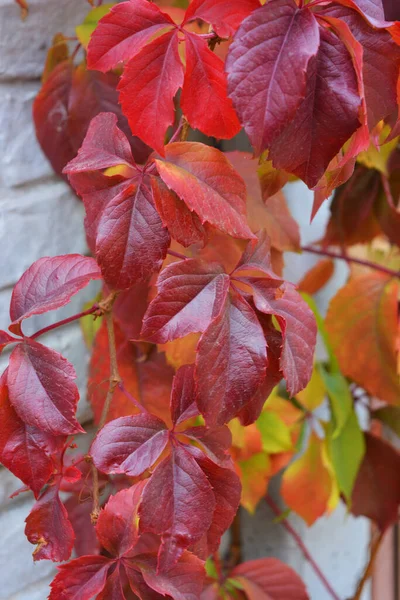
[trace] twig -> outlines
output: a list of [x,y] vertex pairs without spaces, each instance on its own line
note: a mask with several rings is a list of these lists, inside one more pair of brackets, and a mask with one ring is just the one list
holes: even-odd
[[277,505],[269,495],[264,498],[275,515],[280,518],[280,523],[294,539],[305,558],[308,561],[321,582],[334,600],[340,600],[339,596],[335,592],[323,573],[315,561],[299,535],[286,518],[282,518],[282,513]]
[[180,141],[186,141],[188,137],[190,129],[190,127],[189,123],[184,115],[182,117],[182,128],[180,134],[180,138],[179,136]]
[[34,339],[50,331],[67,324],[88,315],[93,315],[99,311],[99,304],[95,304],[85,311],[78,313],[67,318],[54,323],[44,328],[39,330],[29,337],[32,339]]
[[182,260],[186,260],[190,257],[185,256],[185,255],[178,252],[174,251],[170,249],[168,249],[167,252],[168,255],[178,258]]
[[[121,378],[118,371],[117,353],[113,320],[112,309],[113,304],[117,296],[117,292],[112,292],[106,299],[99,303],[99,307],[105,314],[108,337],[110,364],[109,386],[99,422],[99,430],[105,425],[108,413],[115,390],[121,381]],[[92,462],[93,494],[93,509],[91,515],[91,520],[95,525],[100,511],[99,492],[99,483],[97,469]]]
[[240,507],[235,516],[231,526],[231,534],[230,557],[230,568],[234,567],[242,562],[241,534],[241,520]]
[[118,385],[119,388],[122,393],[133,403],[135,407],[139,409],[140,412],[144,413],[148,413],[147,409],[139,403],[136,399],[126,388],[123,381],[120,381]]
[[349,263],[353,263],[358,264],[362,266],[368,267],[380,272],[390,275],[390,276],[400,278],[400,271],[395,271],[367,260],[355,258],[341,253],[336,253],[328,250],[324,250],[316,248],[309,246],[302,246],[301,249],[303,252],[307,252],[336,259],[344,260]]
[[359,583],[355,594],[353,600],[360,600],[363,592],[364,587],[369,578],[371,577],[375,561],[379,551],[382,541],[384,537],[384,533],[380,532],[375,541],[371,544],[371,548],[370,555],[368,562],[362,577]]

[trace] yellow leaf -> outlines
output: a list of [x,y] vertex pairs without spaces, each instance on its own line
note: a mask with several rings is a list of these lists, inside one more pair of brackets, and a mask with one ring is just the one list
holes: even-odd
[[168,363],[176,369],[183,365],[194,363],[196,357],[195,352],[198,341],[201,334],[194,333],[167,343],[158,345],[159,350],[165,352]]
[[81,24],[76,27],[76,34],[82,46],[86,49],[89,43],[91,35],[95,29],[100,19],[107,14],[115,3],[111,3],[102,5],[91,10],[87,15]]
[[324,440],[320,440],[313,431],[310,436],[306,451],[287,468],[283,476],[281,490],[282,497],[288,507],[295,511],[310,526],[320,517],[329,510],[333,502],[335,481],[332,475],[332,469],[327,467],[326,453]]
[[296,398],[307,410],[312,411],[322,404],[325,398],[325,387],[324,382],[322,378],[318,369],[314,366],[311,379],[306,388],[297,394]]
[[283,452],[292,449],[292,442],[289,429],[282,419],[275,412],[263,411],[257,421],[257,427],[261,434],[263,450],[269,454]]
[[241,473],[242,490],[241,501],[242,506],[251,513],[254,513],[258,503],[266,494],[270,469],[270,461],[268,456],[263,453],[259,453],[244,461],[240,461],[239,466]]

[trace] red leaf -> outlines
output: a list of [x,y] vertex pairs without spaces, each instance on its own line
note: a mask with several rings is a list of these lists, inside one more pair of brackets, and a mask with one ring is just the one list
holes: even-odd
[[333,260],[329,258],[318,261],[318,262],[306,273],[298,284],[299,290],[308,294],[314,294],[321,290],[329,281],[333,275],[335,266]]
[[0,330],[0,354],[4,348],[9,344],[20,340],[17,340],[13,337],[9,335],[7,331]]
[[400,454],[393,446],[367,432],[365,436],[366,442],[366,452],[354,486],[351,503],[351,512],[357,516],[365,516],[374,521],[383,532],[398,520],[398,510],[400,502]]
[[354,2],[359,9],[367,16],[378,21],[384,21],[385,19],[384,9],[382,0],[354,0]]
[[196,395],[194,376],[194,365],[184,365],[179,369],[174,377],[170,403],[172,422],[174,427],[199,414],[197,406],[195,401]]
[[100,544],[113,556],[121,556],[128,552],[136,543],[138,538],[137,525],[137,517],[138,509],[145,482],[141,482],[127,489],[119,491],[115,496],[111,496],[107,502],[105,508],[101,510],[96,526],[96,531]]
[[151,179],[153,198],[158,212],[164,225],[168,230],[172,238],[185,247],[195,244],[204,245],[207,239],[207,234],[197,215],[189,209],[186,205],[173,191],[169,189],[159,177],[152,177]]
[[248,278],[247,281],[253,290],[254,302],[258,310],[266,314],[275,315],[281,327],[283,339],[283,346],[280,364],[285,377],[289,393],[293,396],[306,386],[311,376],[317,329],[313,313],[295,289],[293,285],[286,282],[281,285],[276,281],[259,278]]
[[[148,300],[150,285],[148,280],[143,282],[139,282],[127,290],[121,291],[118,295],[113,305],[113,315],[115,320],[118,324],[126,338],[130,340],[134,340],[139,338],[142,325],[142,320],[148,305]],[[136,307],[132,313],[132,306]]]
[[225,37],[232,36],[243,20],[254,10],[260,6],[258,0],[235,0],[228,3],[224,0],[194,0],[189,6],[185,14],[183,25],[195,19],[200,19],[213,25],[213,30],[221,37]]
[[260,231],[257,238],[249,242],[235,268],[233,273],[234,277],[240,277],[240,273],[244,271],[258,270],[277,282],[283,282],[272,270],[271,257],[271,248],[270,239],[265,231]]
[[254,395],[265,377],[267,360],[266,353],[266,344],[262,329],[253,310],[245,300],[237,294],[233,294],[225,303],[224,307],[211,323],[201,338],[197,347],[196,374],[198,394],[197,400],[200,411],[203,415],[208,425],[222,424],[233,418]]
[[348,50],[336,36],[327,30],[320,28],[320,44],[317,56],[311,59],[308,66],[306,94],[294,117],[271,146],[269,156],[276,168],[281,168],[297,175],[311,188],[318,183],[331,161],[343,145],[360,126],[359,109],[361,102],[358,91],[358,83],[355,70]]
[[[203,586],[204,573],[203,562],[196,557],[186,551],[181,558],[179,563],[160,572],[156,568],[156,563],[154,559],[144,556],[138,558],[137,563],[141,570],[145,582],[154,590],[163,596],[167,595],[176,600],[198,600]],[[144,596],[140,595],[141,599]]]
[[193,457],[182,446],[174,446],[169,456],[164,459],[156,468],[151,478],[144,489],[142,501],[139,511],[141,531],[154,533],[162,536],[162,544],[159,556],[159,568],[163,570],[168,569],[176,562],[186,548],[200,539],[210,526],[215,505],[215,501],[212,488],[207,479]]
[[252,13],[241,25],[229,50],[226,66],[228,77],[228,92],[232,99],[235,108],[252,144],[258,153],[270,146],[294,115],[306,93],[306,79],[307,67],[311,58],[317,54],[319,41],[318,27],[314,16],[307,8],[299,9],[293,0],[273,0]]
[[121,578],[121,567],[119,563],[118,563],[115,569],[107,579],[106,584],[100,594],[96,596],[96,600],[126,600],[126,597],[124,593]]
[[248,599],[251,600],[257,600],[262,598],[274,600],[310,600],[305,586],[301,579],[294,570],[277,559],[273,558],[263,558],[255,560],[248,561],[237,566],[230,572],[230,577],[240,582]]
[[38,497],[40,491],[47,482],[55,469],[55,464],[51,455],[60,450],[60,442],[63,443],[63,438],[55,438],[44,432],[25,424],[18,416],[14,410],[9,400],[6,382],[7,370],[0,379],[0,462],[34,492],[35,497]]
[[186,429],[182,432],[184,436],[196,442],[201,448],[205,455],[209,457],[212,462],[225,466],[231,460],[228,454],[228,450],[232,443],[232,436],[229,428],[225,426],[209,429],[202,426],[197,426]]
[[239,506],[241,494],[241,484],[238,476],[232,468],[223,468],[199,453],[195,453],[195,458],[204,473],[213,489],[216,503],[214,512],[212,522],[207,532],[207,537],[208,555],[218,550],[223,533],[230,527],[232,523]]
[[65,564],[58,566],[58,573],[51,585],[51,592],[48,600],[90,600],[102,591],[106,583],[107,574],[114,561],[104,556],[85,556],[73,560]]
[[71,174],[109,168],[113,166],[124,165],[133,169],[135,165],[132,154],[129,142],[125,134],[121,131],[117,125],[117,117],[114,113],[104,112],[96,116],[91,122],[85,138],[77,156],[65,167],[64,173]]
[[41,88],[33,104],[33,117],[37,138],[42,149],[57,174],[61,174],[65,165],[76,155],[76,150],[73,146],[68,131],[69,122],[68,115],[68,106],[69,96],[72,84],[73,68],[72,62],[68,60],[57,65]]
[[110,422],[100,430],[91,446],[90,453],[97,468],[104,473],[124,473],[131,476],[138,476],[152,466],[162,453],[168,442],[168,432],[164,422],[152,415],[144,413],[134,416],[121,417]]
[[168,187],[174,191],[185,202],[189,209],[197,213],[202,223],[207,222],[234,237],[249,239],[254,237],[246,223],[246,190],[244,182],[236,172],[222,153],[218,150],[197,142],[176,142],[169,144],[165,147],[166,160],[156,160],[156,165],[161,177]]
[[207,43],[195,34],[186,32],[185,38],[186,42],[186,69],[184,82],[182,90],[181,103],[182,110],[192,127],[198,129],[206,135],[216,137],[220,139],[231,138],[240,131],[240,124],[233,108],[232,101],[227,95],[227,84],[223,61],[207,47]]
[[42,258],[34,262],[18,281],[13,290],[10,306],[10,316],[13,322],[10,326],[10,330],[17,334],[21,334],[20,324],[22,320],[66,305],[75,294],[82,289],[93,279],[101,278],[100,270],[94,259],[75,254]]
[[92,36],[88,46],[88,69],[95,69],[105,72],[137,54],[146,43],[157,31],[173,24],[171,18],[154,4],[150,3],[146,0],[131,0],[113,6],[110,12],[101,19]]
[[164,343],[194,332],[204,331],[213,317],[220,312],[229,286],[229,279],[220,266],[216,264],[208,265],[196,259],[191,259],[174,263],[165,268],[159,276],[157,285],[159,293],[149,306],[143,320],[142,336],[148,340],[159,343]]
[[92,554],[94,555],[99,553],[99,545],[95,531],[91,520],[91,516],[93,505],[91,497],[81,499],[79,494],[73,494],[63,503],[67,511],[69,520],[73,528],[75,535],[74,551],[77,557]]
[[174,30],[163,35],[144,47],[141,51],[129,61],[125,68],[118,88],[120,92],[120,102],[123,110],[128,119],[132,132],[162,155],[164,154],[164,139],[167,128],[174,123],[175,111],[173,99],[183,82],[183,66],[179,55],[178,40],[178,32]]
[[[127,391],[142,404],[145,408],[165,421],[169,423],[169,401],[174,371],[166,362],[165,355],[153,350],[144,361],[137,345],[128,341],[118,326],[115,326],[116,343],[119,372]],[[104,323],[95,338],[89,369],[88,394],[94,413],[96,424],[99,421],[108,389],[109,371],[109,350],[107,329]],[[138,410],[134,403],[117,387],[114,393],[113,400],[108,415],[108,420],[127,415],[136,414]]]
[[78,388],[74,382],[76,375],[74,368],[62,355],[44,346],[33,340],[26,339],[11,352],[7,379],[10,400],[19,417],[27,424],[47,432],[53,435],[67,435],[84,432],[75,417],[76,406],[79,398]]
[[73,547],[75,535],[66,510],[60,499],[57,485],[50,485],[43,493],[34,506],[26,520],[25,533],[30,543],[38,545],[32,555],[35,561],[46,559],[56,562],[68,560],[71,554]]
[[361,43],[363,50],[363,78],[368,117],[368,124],[370,131],[380,121],[398,110],[397,95],[397,84],[399,76],[400,60],[400,49],[387,30],[372,28],[364,18],[353,10],[342,6],[335,6],[324,10],[322,14],[340,19],[347,24],[356,40]]

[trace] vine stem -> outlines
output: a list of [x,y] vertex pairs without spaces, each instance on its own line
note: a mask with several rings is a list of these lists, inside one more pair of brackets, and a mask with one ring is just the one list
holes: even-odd
[[[99,422],[99,430],[105,425],[108,413],[116,387],[121,383],[121,378],[119,374],[118,367],[115,334],[112,311],[113,304],[117,296],[115,292],[99,304],[100,308],[104,311],[106,324],[107,328],[110,360],[110,367],[109,386]],[[91,515],[91,520],[94,525],[100,512],[99,483],[98,472],[96,466],[92,462],[93,501],[93,509]]]
[[353,600],[360,600],[366,583],[371,576],[375,562],[377,556],[382,542],[384,537],[384,533],[380,532],[375,541],[371,545],[370,556],[366,567],[357,587]]
[[268,494],[265,498],[268,505],[276,516],[280,519],[280,524],[285,528],[295,541],[305,558],[310,564],[316,574],[325,588],[334,600],[340,600],[339,596],[335,592],[327,579],[317,564],[302,540],[300,536],[286,518],[282,518],[282,514],[279,508],[272,498]]
[[141,413],[148,413],[147,409],[139,403],[136,399],[126,388],[123,381],[120,381],[118,385],[118,386],[121,391],[132,403],[137,408],[138,408]]
[[337,253],[327,250],[318,249],[311,246],[302,246],[301,249],[302,251],[336,259],[344,260],[349,263],[354,263],[363,266],[367,267],[394,277],[400,278],[400,272],[388,268],[377,264],[367,260],[355,258],[343,253]]
[[182,260],[186,260],[190,257],[185,256],[185,255],[178,252],[174,251],[170,249],[168,249],[167,252],[168,255],[178,258]]
[[99,304],[94,304],[93,306],[86,310],[54,323],[50,325],[39,330],[29,337],[32,339],[34,339],[50,331],[86,316],[95,314],[99,309]]

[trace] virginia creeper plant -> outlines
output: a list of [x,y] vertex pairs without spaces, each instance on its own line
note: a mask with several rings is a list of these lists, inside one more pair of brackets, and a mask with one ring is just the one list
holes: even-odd
[[[9,332],[0,330],[0,350],[10,347],[9,364],[0,380],[0,460],[24,485],[17,493],[32,491],[36,501],[26,520],[26,537],[35,546],[32,559],[62,562],[51,585],[50,600],[156,600],[165,596],[177,600],[249,599],[304,600],[310,597],[298,574],[275,558],[240,561],[239,505],[252,513],[260,501],[267,502],[299,545],[332,598],[339,598],[298,536],[267,493],[269,480],[280,472],[282,502],[310,525],[344,501],[352,514],[367,516],[379,531],[368,565],[353,598],[359,599],[383,534],[397,519],[400,496],[400,455],[383,437],[382,423],[400,436],[399,330],[398,316],[400,252],[400,168],[399,133],[400,12],[393,3],[374,0],[219,0],[167,1],[130,0],[92,7],[73,39],[56,32],[44,69],[42,86],[32,108],[37,137],[54,170],[67,181],[84,203],[86,236],[91,256],[71,255],[40,258],[22,276],[11,295]],[[80,318],[91,353],[88,392],[98,430],[87,454],[79,454],[77,443],[85,431],[75,416],[79,396],[73,364],[41,342],[43,334]],[[302,248],[298,226],[289,211],[281,188],[296,178],[315,191],[312,218],[331,194],[330,218],[322,239]],[[101,282],[101,294],[80,312],[26,336],[24,320],[64,306],[93,279]],[[349,263],[349,279],[333,298],[324,320],[313,298],[333,277],[337,259]],[[296,286],[282,277],[286,251],[314,253],[321,258]],[[233,138],[243,128],[254,151],[222,153],[220,140]],[[221,536],[232,528],[230,555],[223,561],[218,552]],[[314,360],[317,330],[325,347],[326,359]],[[367,411],[372,431],[360,428],[359,410]],[[26,17],[28,3],[17,0]]]

